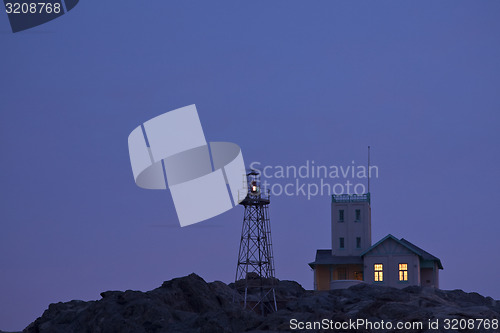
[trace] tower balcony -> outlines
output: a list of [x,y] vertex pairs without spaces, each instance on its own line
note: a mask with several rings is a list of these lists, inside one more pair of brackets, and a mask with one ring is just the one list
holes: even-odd
[[346,194],[332,195],[332,202],[335,203],[339,203],[360,202],[366,202],[370,203],[370,192],[363,194]]

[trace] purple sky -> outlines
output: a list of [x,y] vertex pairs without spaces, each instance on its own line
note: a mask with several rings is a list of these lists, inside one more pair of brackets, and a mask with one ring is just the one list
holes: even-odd
[[[441,288],[474,291],[500,299],[498,255],[500,251],[499,187],[500,99],[500,2],[496,1],[369,1],[287,1],[268,2],[200,1],[158,1],[82,2],[67,15],[29,31],[12,34],[5,14],[0,13],[0,156],[0,330],[20,330],[41,315],[50,302],[100,299],[99,293],[106,290],[151,290],[166,280],[195,272],[207,280],[233,281],[243,214],[242,206],[192,227],[180,228],[169,191],[140,190],[133,182],[126,139],[134,127],[163,112],[196,103],[207,141],[231,141],[241,146],[246,164],[257,161],[265,165],[300,165],[313,160],[318,165],[366,164],[366,145],[372,145],[372,163],[379,167],[379,177],[372,181],[372,239],[374,243],[389,233],[405,238],[440,258],[445,268],[441,273]],[[277,278],[295,280],[311,290],[313,274],[306,263],[313,261],[316,249],[330,247],[330,196],[275,196],[270,207]]]

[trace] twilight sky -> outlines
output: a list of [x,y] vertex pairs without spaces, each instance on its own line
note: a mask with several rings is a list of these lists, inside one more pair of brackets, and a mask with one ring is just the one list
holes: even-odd
[[[379,176],[371,181],[373,244],[389,233],[404,238],[442,259],[441,288],[474,291],[500,300],[498,255],[500,251],[499,187],[500,99],[500,1],[492,1],[238,1],[124,1],[98,3],[84,1],[63,17],[28,31],[12,34],[5,13],[0,13],[0,330],[20,330],[39,317],[51,302],[100,299],[99,293],[106,290],[151,290],[166,280],[195,272],[208,281],[219,280],[229,283],[234,280],[243,212],[242,206],[194,226],[180,228],[169,191],[140,190],[134,183],[128,154],[127,137],[136,126],[162,113],[196,103],[207,141],[231,141],[241,146],[246,165],[257,161],[262,167],[315,165],[336,166],[365,165],[367,145],[372,145],[372,163],[379,168]],[[307,264],[314,260],[316,248],[330,248],[330,198],[326,193],[309,198],[299,195],[274,195],[270,208],[277,278],[295,280],[312,290],[313,275]],[[270,184],[296,184],[297,178],[271,179]],[[319,178],[299,178],[303,184],[321,184]],[[328,179],[327,184],[345,183],[345,179]]]

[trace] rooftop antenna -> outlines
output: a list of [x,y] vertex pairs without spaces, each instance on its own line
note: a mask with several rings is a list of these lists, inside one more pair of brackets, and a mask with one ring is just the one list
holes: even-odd
[[367,183],[368,182],[367,186],[368,190],[368,193],[370,193],[370,146],[368,146],[368,168],[367,173],[368,171],[368,175],[367,177],[368,179]]

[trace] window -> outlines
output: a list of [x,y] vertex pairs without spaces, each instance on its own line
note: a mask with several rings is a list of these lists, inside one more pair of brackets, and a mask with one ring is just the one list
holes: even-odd
[[383,280],[383,264],[374,264],[374,281],[377,282],[382,282]]
[[408,265],[405,263],[400,263],[399,266],[399,281],[408,281]]
[[344,249],[344,244],[345,246],[344,242],[344,238],[342,237],[340,237],[339,240],[340,245],[338,246],[342,249]]
[[361,248],[361,239],[360,237],[356,237],[356,248],[359,248],[357,249]]
[[346,280],[347,278],[347,269],[344,267],[340,267],[342,268],[337,268],[338,276],[338,280]]
[[361,211],[360,209],[356,209],[355,212],[355,220],[356,222],[360,222],[361,218]]
[[344,210],[339,210],[339,222],[344,222]]

